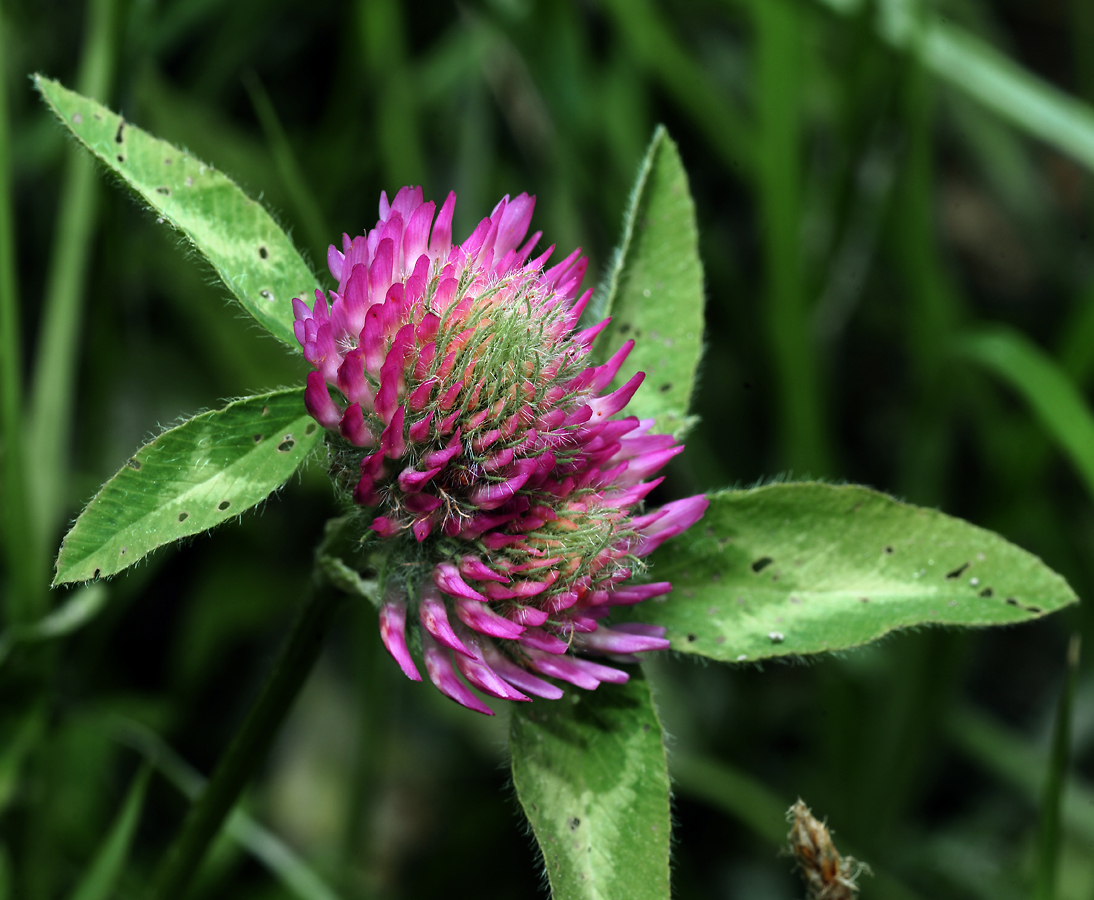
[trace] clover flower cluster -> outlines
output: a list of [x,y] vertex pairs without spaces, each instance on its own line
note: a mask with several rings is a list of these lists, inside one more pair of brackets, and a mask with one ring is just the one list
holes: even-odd
[[368,507],[387,562],[382,566],[380,628],[384,644],[408,678],[421,681],[416,655],[439,690],[467,708],[493,714],[467,684],[490,696],[511,700],[561,697],[562,690],[544,676],[587,688],[627,681],[627,673],[605,662],[635,660],[634,654],[668,647],[663,628],[639,623],[605,624],[612,610],[670,592],[670,583],[635,580],[644,572],[643,557],[699,519],[708,503],[698,495],[640,514],[642,501],[663,479],[651,477],[683,448],[670,436],[649,433],[654,421],[619,416],[643,380],[641,372],[614,390],[608,390],[635,343],[629,340],[603,365],[589,364],[590,350],[609,320],[578,330],[578,322],[593,292],[578,293],[588,263],[577,251],[546,269],[553,247],[531,260],[540,232],[526,240],[535,198],[504,198],[461,245],[452,244],[453,193],[438,211],[419,189],[406,187],[391,201],[382,193],[376,228],[328,250],[328,267],[338,286],[328,297],[318,290],[312,307],[294,298],[295,334],[312,366],[305,392],[306,410],[330,432],[331,474],[361,507]]

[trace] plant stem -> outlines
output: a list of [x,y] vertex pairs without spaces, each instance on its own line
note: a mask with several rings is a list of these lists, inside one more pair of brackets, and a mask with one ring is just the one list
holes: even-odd
[[156,872],[149,895],[152,900],[174,900],[183,894],[209,847],[245,786],[260,765],[299,691],[314,666],[336,613],[345,598],[344,594],[316,579],[311,595],[295,624],[283,651],[261,694],[217,766],[204,791],[190,810],[175,840]]

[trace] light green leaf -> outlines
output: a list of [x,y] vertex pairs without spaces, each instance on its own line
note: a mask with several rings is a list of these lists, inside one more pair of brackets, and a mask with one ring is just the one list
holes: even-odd
[[1052,358],[1021,333],[1005,327],[993,327],[964,337],[956,347],[960,354],[984,367],[1019,392],[1030,406],[1045,430],[1064,450],[1094,496],[1094,417],[1076,385]]
[[646,372],[646,380],[627,409],[636,416],[657,419],[656,432],[679,433],[688,427],[687,414],[702,348],[704,317],[703,273],[699,255],[694,205],[678,150],[665,129],[658,126],[639,172],[625,219],[622,239],[593,304],[598,317],[612,315],[612,322],[597,341],[597,352],[602,358],[611,354],[625,341],[633,338],[637,344],[615,380],[616,387],[640,371]]
[[649,685],[637,670],[631,670],[631,680],[625,685],[602,684],[594,693],[572,690],[559,701],[512,705],[510,737],[514,784],[542,851],[554,900],[669,900],[669,783],[661,726],[651,699]]
[[136,776],[118,815],[100,847],[90,867],[71,895],[69,900],[107,900],[115,895],[115,888],[127,862],[132,842],[139,820],[148,784],[151,769],[145,765]]
[[667,545],[654,555],[651,575],[674,584],[671,595],[642,603],[630,617],[665,626],[673,649],[729,662],[843,649],[872,641],[894,630],[926,624],[980,626],[1029,621],[1077,601],[1067,583],[1035,557],[993,533],[937,511],[908,505],[867,488],[802,482],[713,494],[707,514],[685,537]]
[[94,497],[65,538],[58,557],[55,584],[83,581],[116,573],[160,546],[207,530],[259,503],[289,478],[320,439],[318,424],[304,411],[303,389],[288,389],[238,400],[221,410],[201,414],[165,432],[143,447]]
[[41,76],[35,76],[34,83],[51,109],[80,142],[152,207],[160,218],[180,231],[213,268],[247,311],[273,335],[294,348],[292,297],[309,298],[319,283],[286,234],[259,203],[251,199],[225,175],[169,143],[156,139],[101,105]]

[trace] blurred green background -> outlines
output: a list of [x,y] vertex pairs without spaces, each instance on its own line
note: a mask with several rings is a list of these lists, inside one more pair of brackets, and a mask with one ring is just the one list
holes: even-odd
[[[697,205],[707,289],[708,343],[694,410],[701,418],[662,490],[662,499],[787,473],[865,483],[999,531],[1063,573],[1083,597],[1094,584],[1094,309],[1094,100],[1094,5],[1088,0],[945,0],[929,4],[843,0],[476,0],[452,2],[234,0],[45,0],[2,3],[0,161],[12,198],[0,197],[0,290],[19,320],[3,319],[4,425],[27,435],[27,484],[6,484],[5,621],[32,621],[65,598],[41,589],[65,526],[102,483],[157,429],[233,396],[302,382],[306,368],[227,303],[227,292],[152,216],[83,160],[33,93],[27,75],[37,70],[101,100],[141,127],[186,147],[261,198],[319,268],[328,243],[373,224],[379,190],[420,183],[436,199],[457,190],[456,233],[467,233],[504,192],[537,194],[536,227],[563,250],[583,246],[597,273],[616,240],[629,187],[655,123],[664,122],[681,148]],[[1094,642],[1090,605],[1033,625],[988,633],[920,632],[807,665],[728,668],[663,657],[649,666],[669,733],[675,784],[674,893],[681,898],[794,899],[802,892],[777,848],[787,828],[781,814],[800,794],[835,829],[838,842],[874,867],[864,898],[1029,898],[1039,804],[1069,630]],[[61,641],[23,642],[0,653],[0,900],[68,897],[114,821],[143,759],[169,774],[152,779],[118,897],[136,897],[182,817],[191,766],[206,775],[251,702],[307,584],[313,546],[335,507],[320,464],[237,524],[164,552],[109,583],[101,614]],[[508,780],[504,715],[489,722],[402,678],[380,647],[371,610],[348,610],[245,805],[255,819],[218,843],[192,895],[213,898],[546,897],[541,865]],[[1084,665],[1076,696],[1058,892],[1066,900],[1094,899],[1094,666]]]

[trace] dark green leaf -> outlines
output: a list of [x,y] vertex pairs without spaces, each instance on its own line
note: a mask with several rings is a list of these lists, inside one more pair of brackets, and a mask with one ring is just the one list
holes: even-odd
[[542,851],[554,900],[618,900],[669,900],[669,784],[661,727],[651,699],[649,684],[633,669],[629,683],[619,686],[603,684],[594,692],[571,690],[559,701],[512,705],[510,736],[514,784]]
[[802,482],[714,494],[705,517],[685,538],[668,544],[653,557],[652,576],[673,583],[674,592],[636,607],[633,617],[665,626],[674,649],[730,662],[843,649],[872,641],[896,629],[926,624],[981,626],[1029,621],[1077,601],[1069,585],[1036,557],[995,534],[939,512],[906,504],[867,488]]
[[270,333],[294,348],[292,297],[308,299],[318,285],[315,277],[284,232],[260,204],[250,198],[225,175],[169,143],[156,139],[96,102],[62,87],[59,83],[37,75],[34,82],[51,109],[81,143],[153,208],[160,219],[178,229],[210,264],[240,302]]
[[259,503],[292,475],[321,437],[317,423],[304,411],[302,389],[288,389],[238,400],[223,409],[201,414],[158,436],[134,455],[90,502],[64,540],[57,561],[56,584],[82,581],[119,572],[156,548],[184,537],[203,532]]
[[611,315],[613,320],[596,344],[601,357],[612,354],[621,343],[632,338],[637,343],[614,383],[621,384],[637,372],[644,371],[647,379],[627,409],[641,418],[657,418],[656,431],[675,434],[687,428],[687,412],[702,350],[704,319],[703,273],[698,253],[698,237],[694,206],[678,149],[663,127],[657,128],[640,169],[625,219],[622,239],[595,301],[597,315]]

